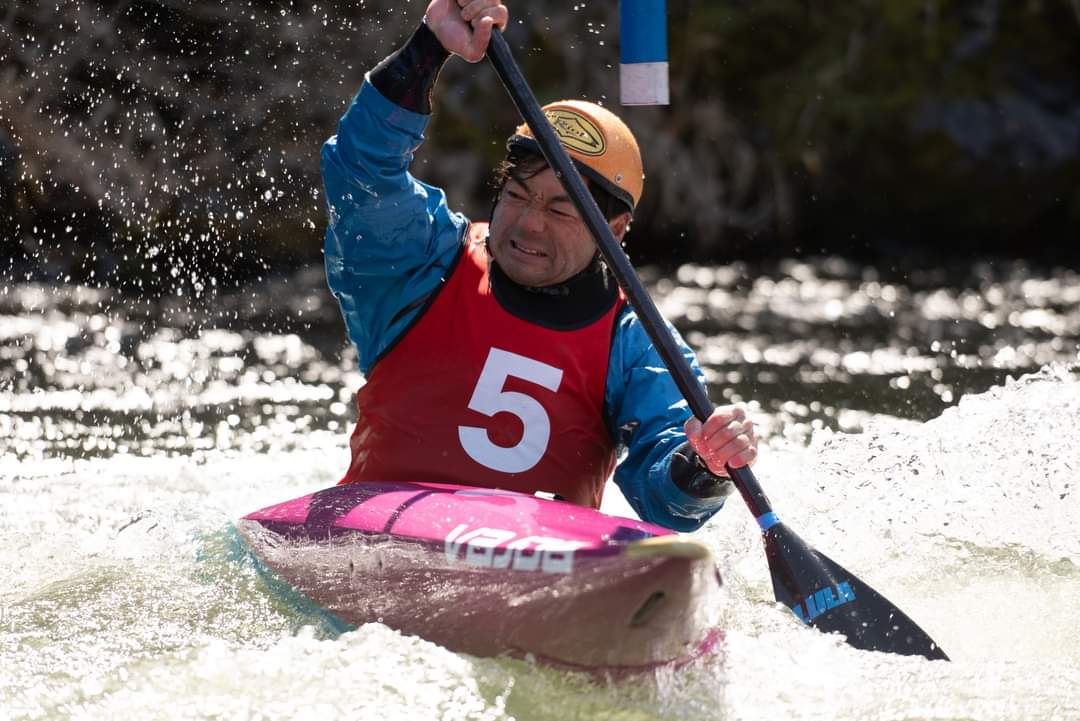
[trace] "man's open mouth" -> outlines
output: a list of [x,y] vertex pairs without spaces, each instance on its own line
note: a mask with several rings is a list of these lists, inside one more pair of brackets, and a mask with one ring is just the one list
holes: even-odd
[[547,254],[541,251],[521,245],[515,240],[511,239],[510,243],[513,248],[528,255],[536,257],[546,257]]

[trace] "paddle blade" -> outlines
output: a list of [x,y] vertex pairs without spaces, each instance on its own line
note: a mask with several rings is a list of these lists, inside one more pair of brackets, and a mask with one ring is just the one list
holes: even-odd
[[932,660],[948,660],[947,655],[920,627],[898,608],[844,568],[808,545],[781,521],[764,532],[764,541],[776,599],[792,610],[804,622],[828,633],[835,632],[845,635],[848,643],[859,649],[910,655],[920,655]]

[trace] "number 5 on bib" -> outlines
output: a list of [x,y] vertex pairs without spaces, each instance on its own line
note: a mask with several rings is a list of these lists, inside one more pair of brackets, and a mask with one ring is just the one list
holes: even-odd
[[507,378],[513,377],[535,384],[553,392],[558,390],[564,372],[560,369],[524,356],[493,347],[490,351],[468,405],[470,409],[491,417],[500,412],[509,412],[521,420],[523,428],[522,437],[516,445],[509,447],[500,446],[492,442],[487,429],[473,426],[458,426],[458,433],[463,449],[476,462],[488,468],[505,473],[521,473],[537,465],[546,452],[551,432],[550,420],[544,407],[534,398],[524,393],[504,390]]

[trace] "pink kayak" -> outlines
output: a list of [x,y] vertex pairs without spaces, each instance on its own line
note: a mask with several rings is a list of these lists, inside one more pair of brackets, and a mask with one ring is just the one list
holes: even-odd
[[242,537],[266,567],[305,596],[350,625],[378,622],[453,650],[479,656],[530,656],[548,664],[605,672],[629,672],[688,662],[712,650],[722,634],[708,623],[721,581],[706,546],[657,526],[555,501],[513,492],[429,483],[356,483],[336,486],[251,513],[236,524]]

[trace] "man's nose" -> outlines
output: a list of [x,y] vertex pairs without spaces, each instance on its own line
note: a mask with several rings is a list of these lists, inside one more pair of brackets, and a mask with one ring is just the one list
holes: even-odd
[[531,203],[524,208],[519,218],[519,224],[525,231],[536,233],[543,231],[546,223],[544,211],[536,207]]

